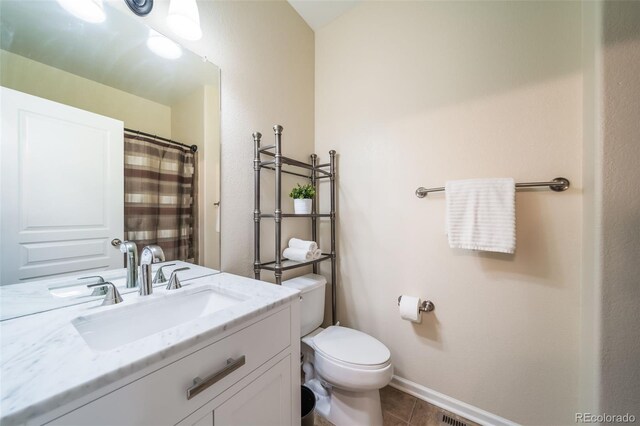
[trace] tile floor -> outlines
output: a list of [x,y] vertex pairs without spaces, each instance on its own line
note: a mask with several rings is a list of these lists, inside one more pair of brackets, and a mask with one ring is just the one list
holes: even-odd
[[[384,426],[439,426],[445,424],[440,422],[440,415],[443,411],[452,418],[465,423],[470,426],[479,426],[478,424],[465,419],[389,386],[380,390]],[[315,426],[332,426],[331,423],[316,414],[315,419]]]

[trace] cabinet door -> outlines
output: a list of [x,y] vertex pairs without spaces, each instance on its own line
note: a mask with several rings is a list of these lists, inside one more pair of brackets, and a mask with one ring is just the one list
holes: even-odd
[[192,425],[194,426],[212,426],[214,425],[213,420],[213,412],[208,412],[205,416],[201,418]]
[[292,408],[291,399],[291,377],[290,356],[288,356],[215,409],[213,413],[215,426],[239,426],[243,425],[262,426],[274,426],[291,425],[291,412]]

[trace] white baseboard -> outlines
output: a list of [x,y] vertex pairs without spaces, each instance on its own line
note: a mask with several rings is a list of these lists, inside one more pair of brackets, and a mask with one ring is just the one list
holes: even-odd
[[390,386],[395,388],[448,411],[480,424],[490,426],[517,426],[518,424],[506,419],[463,402],[398,376],[393,376]]

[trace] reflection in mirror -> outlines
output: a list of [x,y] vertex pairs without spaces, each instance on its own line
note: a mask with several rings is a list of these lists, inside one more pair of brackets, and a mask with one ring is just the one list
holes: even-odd
[[[124,257],[117,244],[122,241],[135,241],[139,253],[145,245],[158,244],[163,248],[167,261],[185,261],[219,271],[220,250],[219,191],[219,68],[129,16],[105,4],[103,22],[89,22],[72,15],[56,1],[25,1],[1,0],[0,5],[0,76],[2,111],[1,180],[2,185],[0,287],[4,297],[20,285],[21,291],[32,289],[34,299],[39,288],[48,289],[36,311],[76,303],[75,297],[99,297],[78,287],[76,277],[114,273],[111,279],[124,279]],[[52,284],[57,305],[46,305]]]

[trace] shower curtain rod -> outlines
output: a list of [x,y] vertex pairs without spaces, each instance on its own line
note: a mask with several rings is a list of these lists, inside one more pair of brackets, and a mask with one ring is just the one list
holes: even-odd
[[190,149],[194,154],[198,149],[197,145],[188,145],[169,139],[137,130],[130,129],[124,128],[125,131],[133,134],[145,136],[150,137],[154,139],[163,141],[169,143],[175,144]]

